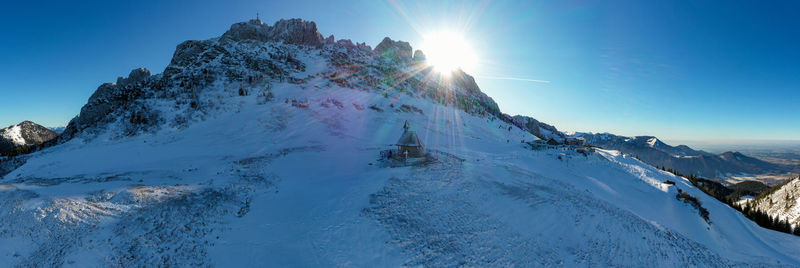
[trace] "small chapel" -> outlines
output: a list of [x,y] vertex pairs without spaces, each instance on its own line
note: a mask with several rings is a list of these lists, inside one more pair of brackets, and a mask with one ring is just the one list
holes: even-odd
[[408,121],[405,121],[403,128],[403,132],[397,143],[398,151],[399,156],[411,158],[412,157],[424,157],[425,153],[424,145],[423,145],[415,131],[411,131]]

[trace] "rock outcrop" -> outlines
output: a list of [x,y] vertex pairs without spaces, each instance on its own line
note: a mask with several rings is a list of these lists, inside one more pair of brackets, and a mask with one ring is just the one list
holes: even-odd
[[566,135],[555,127],[551,125],[541,122],[533,118],[526,116],[517,115],[513,117],[514,124],[518,126],[543,140],[553,139],[558,142],[561,143],[565,141]]
[[127,78],[119,77],[117,80],[117,86],[122,86],[122,87],[139,83],[145,82],[146,79],[153,75],[151,73],[147,68],[139,68],[131,71]]
[[304,21],[300,19],[279,20],[272,26],[265,24],[259,19],[255,19],[247,22],[234,23],[229,30],[221,38],[228,39],[236,41],[253,40],[262,42],[277,41],[282,41],[288,44],[303,45],[317,47],[321,47],[326,40],[318,31],[315,23],[310,21]]
[[74,134],[82,130],[103,122],[109,122],[115,119],[108,116],[113,112],[123,107],[131,108],[131,105],[144,93],[142,89],[151,77],[151,72],[145,68],[138,68],[131,71],[127,78],[118,77],[117,83],[104,83],[92,94],[86,104],[82,107],[78,116],[72,119],[63,132],[61,138],[63,140],[72,138]]
[[426,59],[426,57],[422,50],[417,50],[414,52],[413,59],[416,61],[425,61]]
[[385,57],[402,61],[410,60],[412,57],[412,48],[408,42],[400,41],[393,41],[390,37],[386,37],[375,47],[374,52],[378,55]]

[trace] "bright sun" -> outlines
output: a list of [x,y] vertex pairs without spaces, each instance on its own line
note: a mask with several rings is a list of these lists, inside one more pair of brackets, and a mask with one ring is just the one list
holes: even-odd
[[422,50],[425,55],[427,63],[432,66],[438,71],[443,74],[449,74],[456,69],[460,68],[466,72],[474,71],[477,64],[477,57],[467,41],[461,35],[454,32],[440,32],[424,36]]

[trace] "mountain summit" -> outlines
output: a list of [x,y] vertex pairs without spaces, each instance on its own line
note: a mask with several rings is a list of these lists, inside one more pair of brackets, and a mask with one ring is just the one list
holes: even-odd
[[[178,45],[171,61],[162,74],[152,75],[149,70],[142,68],[133,70],[126,79],[121,77],[114,83],[107,83],[100,86],[81,110],[80,114],[69,123],[62,135],[62,143],[83,132],[98,133],[97,129],[115,123],[112,136],[128,136],[159,129],[164,125],[181,128],[213,114],[210,110],[223,110],[234,109],[230,96],[241,95],[254,95],[262,102],[270,101],[272,86],[276,83],[287,82],[301,86],[314,79],[321,79],[339,86],[393,94],[392,90],[401,89],[414,96],[431,99],[473,113],[500,115],[497,103],[480,91],[472,77],[458,70],[445,80],[421,62],[411,60],[411,46],[407,43],[386,38],[373,50],[363,44],[354,44],[348,40],[323,39],[314,22],[292,19],[280,20],[270,27],[257,19],[234,24],[222,37],[200,41],[187,41]],[[314,62],[303,61],[313,58]]]
[[0,130],[0,154],[10,153],[16,146],[31,145],[38,145],[56,138],[59,134],[47,128],[30,121],[24,121],[20,123]]
[[235,41],[244,41],[249,40],[263,42],[282,42],[288,44],[312,46],[317,48],[321,47],[325,40],[317,30],[316,23],[299,19],[280,20],[272,26],[266,25],[259,19],[255,19],[247,22],[234,23],[226,33],[222,35],[222,39],[229,39]]

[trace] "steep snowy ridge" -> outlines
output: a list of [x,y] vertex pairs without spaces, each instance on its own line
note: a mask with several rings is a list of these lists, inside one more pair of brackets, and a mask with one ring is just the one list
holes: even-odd
[[[729,207],[705,195],[686,181],[610,149],[586,155],[560,149],[532,150],[523,142],[539,139],[498,108],[469,75],[459,71],[444,79],[412,56],[407,43],[386,39],[374,50],[362,44],[322,37],[311,22],[288,20],[269,26],[255,20],[235,25],[220,38],[180,43],[170,64],[161,75],[137,68],[126,78],[100,86],[63,134],[59,144],[28,155],[25,163],[0,179],[0,263],[16,266],[236,266],[357,266],[361,267],[408,266],[798,266],[800,242],[796,237],[760,228]],[[406,120],[422,141],[430,157],[423,161],[382,160],[381,151],[394,148]],[[693,206],[676,199],[678,189],[698,198],[710,214],[707,223]]]

